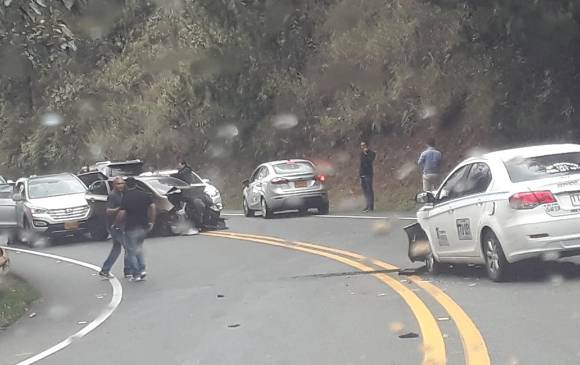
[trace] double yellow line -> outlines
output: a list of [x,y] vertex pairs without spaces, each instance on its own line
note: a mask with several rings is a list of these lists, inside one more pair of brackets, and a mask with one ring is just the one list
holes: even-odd
[[[407,304],[418,322],[423,342],[423,356],[422,365],[443,365],[447,363],[444,339],[436,319],[422,300],[410,289],[394,278],[384,273],[372,273],[373,276],[393,289]],[[490,365],[490,359],[484,340],[474,323],[458,304],[440,289],[431,283],[423,281],[419,276],[410,276],[410,281],[418,286],[431,296],[448,312],[449,316],[456,326],[462,341],[466,365]],[[396,266],[387,263],[380,260],[370,259],[352,252],[309,243],[294,241],[289,241],[273,237],[248,234],[225,232],[208,232],[207,236],[226,238],[252,242],[291,249],[321,256],[340,262],[364,272],[375,272],[379,268],[389,270],[399,270]]]

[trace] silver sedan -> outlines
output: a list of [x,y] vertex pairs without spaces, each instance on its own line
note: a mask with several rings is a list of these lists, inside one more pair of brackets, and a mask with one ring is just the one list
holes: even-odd
[[256,168],[249,179],[243,181],[243,205],[245,217],[252,217],[256,211],[260,211],[264,218],[271,218],[274,212],[294,210],[305,212],[311,208],[316,208],[320,214],[328,214],[329,208],[328,194],[325,185],[326,177],[318,173],[314,164],[307,160],[283,160],[264,163]]

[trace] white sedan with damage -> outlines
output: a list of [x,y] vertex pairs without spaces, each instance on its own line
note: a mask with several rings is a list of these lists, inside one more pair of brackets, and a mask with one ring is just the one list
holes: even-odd
[[512,149],[488,153],[480,157],[467,159],[453,169],[436,192],[424,192],[417,195],[417,202],[424,205],[417,212],[418,223],[405,228],[410,241],[409,256],[412,261],[424,260],[429,271],[436,272],[441,264],[467,263],[484,265],[490,278],[495,281],[505,280],[512,263],[527,259],[538,258],[554,259],[580,254],[580,145],[570,144],[556,144]]

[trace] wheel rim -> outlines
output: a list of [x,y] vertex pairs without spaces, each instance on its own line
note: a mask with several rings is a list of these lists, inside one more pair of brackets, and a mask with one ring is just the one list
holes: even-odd
[[490,272],[497,273],[500,269],[500,263],[498,250],[497,243],[493,238],[489,238],[486,242],[486,254],[487,266]]

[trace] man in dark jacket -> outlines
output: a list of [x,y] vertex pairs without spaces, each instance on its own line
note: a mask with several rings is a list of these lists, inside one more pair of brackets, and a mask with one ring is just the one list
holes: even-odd
[[179,164],[179,168],[178,172],[173,176],[189,184],[193,184],[193,171],[186,161],[181,161]]
[[367,141],[362,141],[361,145],[360,166],[359,173],[361,181],[361,185],[366,202],[366,206],[363,212],[374,211],[374,202],[373,179],[373,165],[376,155],[374,151],[370,150]]

